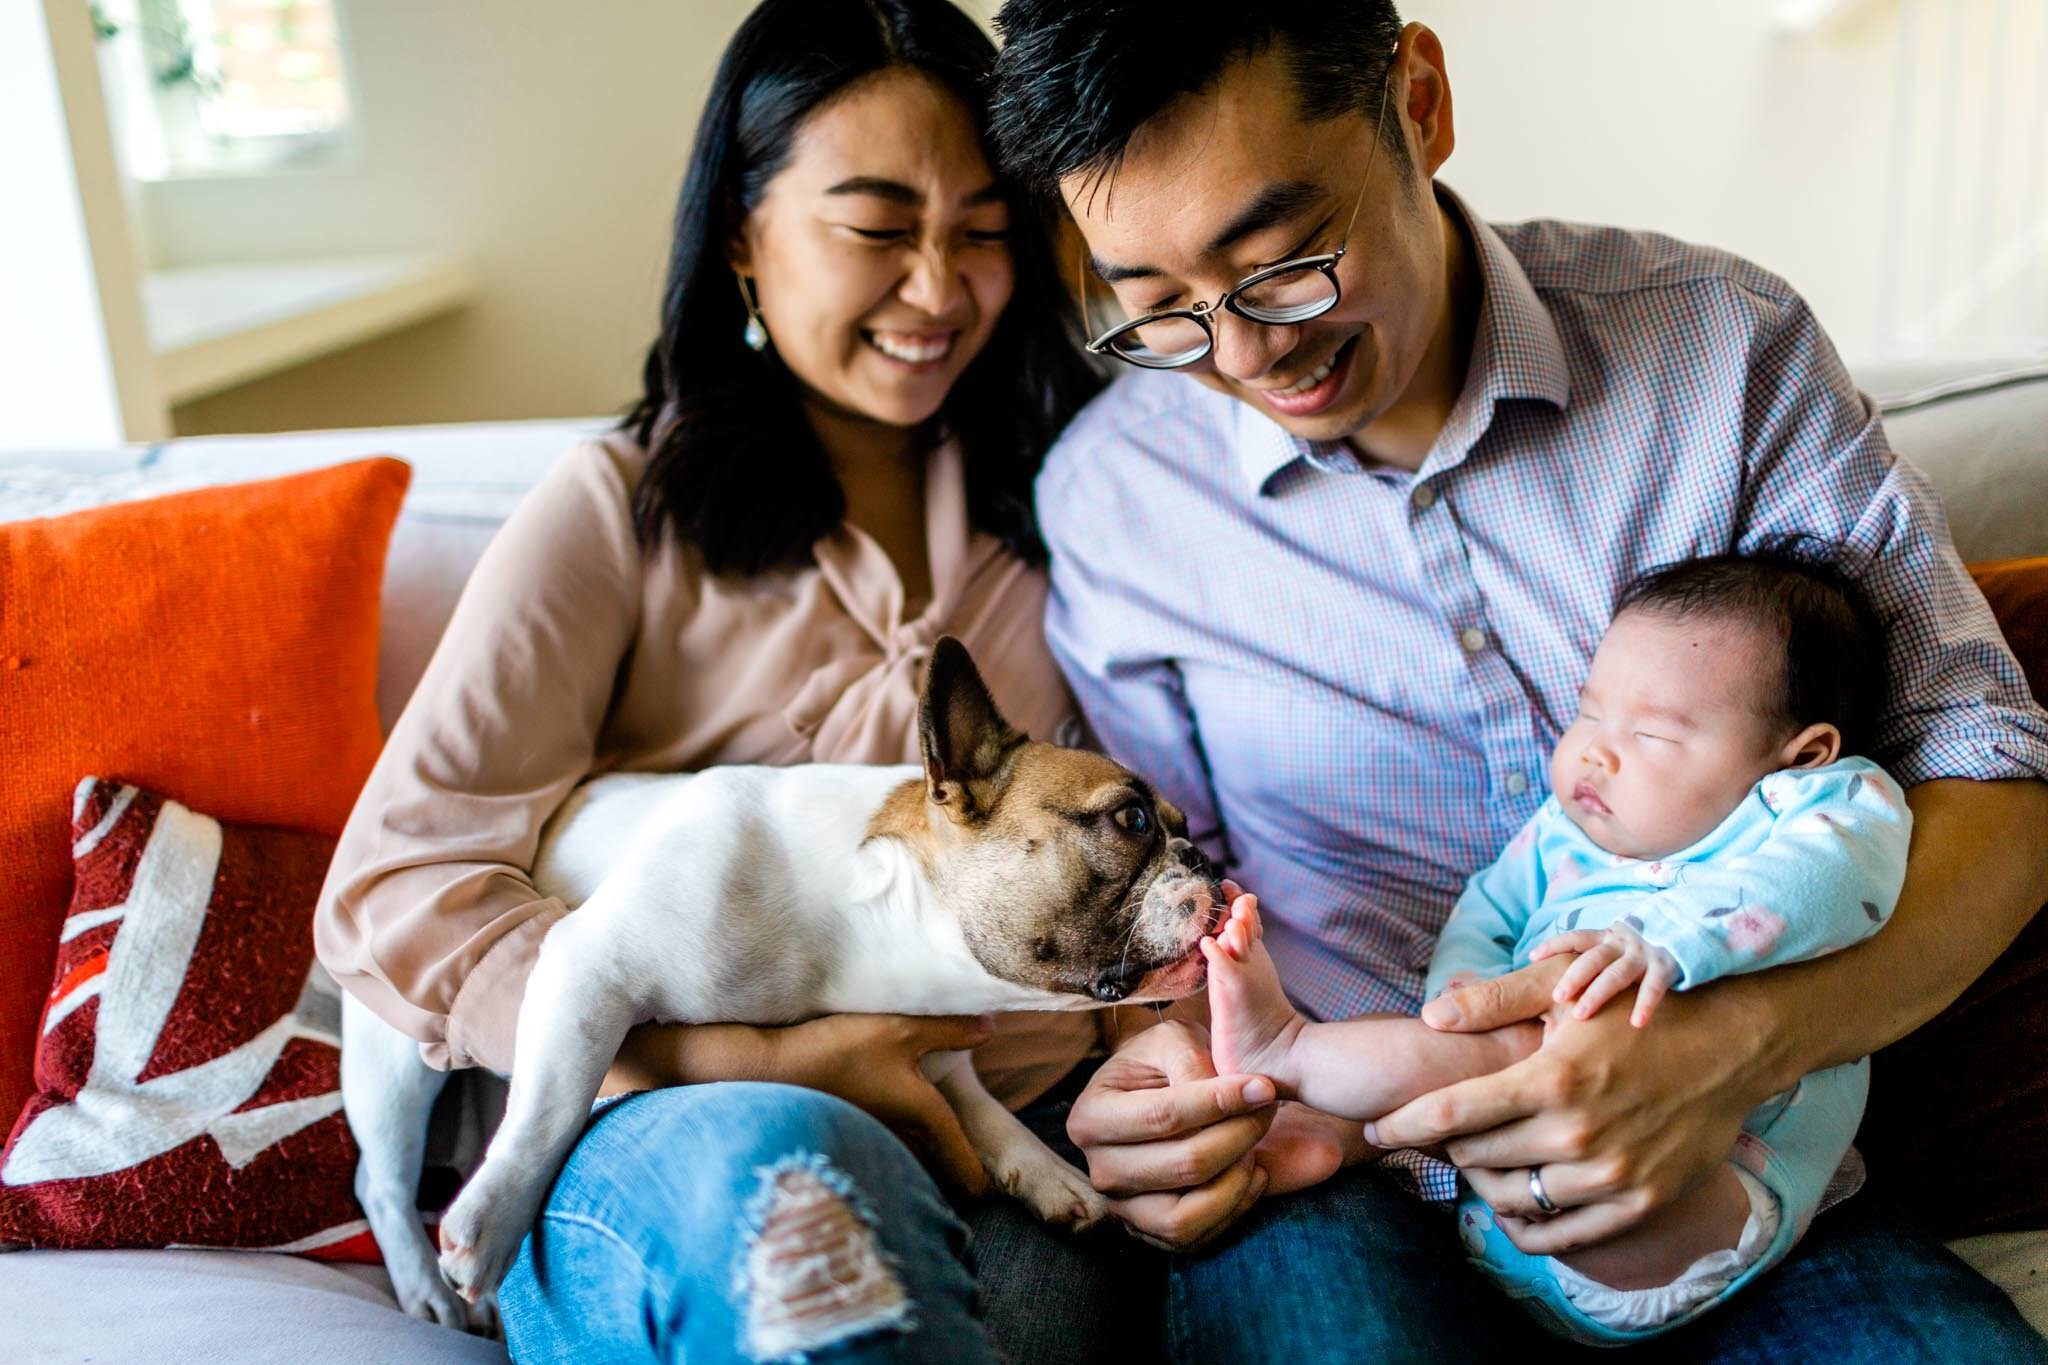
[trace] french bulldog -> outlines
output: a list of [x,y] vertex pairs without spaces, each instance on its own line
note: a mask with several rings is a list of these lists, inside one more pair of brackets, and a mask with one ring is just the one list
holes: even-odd
[[[786,1025],[829,1013],[973,1014],[1020,1010],[1074,1010],[1177,999],[1201,987],[1205,965],[1198,943],[1218,919],[1222,896],[1179,811],[1132,772],[1100,754],[1030,740],[1004,721],[964,647],[948,636],[935,646],[919,702],[921,766],[724,767],[693,774],[604,775],[581,785],[543,830],[532,879],[573,909],[545,935],[520,1007],[506,1114],[479,1167],[442,1218],[439,1271],[412,1207],[426,1122],[439,1082],[409,1041],[352,1001],[344,1021],[343,1102],[362,1152],[357,1190],[407,1310],[456,1326],[465,1320],[448,1287],[471,1305],[486,1304],[538,1214],[629,1029],[642,1022]],[[924,1063],[995,1183],[1050,1223],[1080,1230],[1107,1214],[1104,1198],[981,1087],[968,1053],[933,1053]]]

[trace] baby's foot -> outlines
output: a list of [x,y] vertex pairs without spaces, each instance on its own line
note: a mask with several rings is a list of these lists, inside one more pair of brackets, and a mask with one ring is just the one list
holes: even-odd
[[1239,895],[1217,934],[1200,942],[1207,961],[1212,1060],[1219,1075],[1248,1074],[1268,1076],[1285,1091],[1292,1068],[1288,1064],[1294,1039],[1305,1021],[1285,995],[1274,964],[1262,941],[1262,927],[1254,895]]

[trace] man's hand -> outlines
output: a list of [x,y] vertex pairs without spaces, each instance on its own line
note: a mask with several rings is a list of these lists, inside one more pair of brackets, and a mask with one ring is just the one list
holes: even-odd
[[[1753,1080],[1772,1047],[1770,1026],[1739,978],[1664,1001],[1656,1030],[1634,1029],[1625,1010],[1611,1009],[1583,1021],[1558,1010],[1538,1052],[1509,1068],[1424,1095],[1369,1127],[1367,1139],[1382,1147],[1428,1147],[1440,1143],[1474,1188],[1498,1212],[1517,1219],[1537,1214],[1528,1192],[1527,1169],[1540,1166],[1547,1196],[1566,1212],[1509,1233],[1517,1245],[1530,1254],[1555,1254],[1605,1239],[1631,1227],[1687,1190],[1727,1159],[1745,1116],[1766,1097]],[[1440,998],[1424,1008],[1423,1019],[1437,1028],[1478,1031],[1545,1014],[1570,959],[1559,957]]]
[[[1171,1019],[1136,1035],[1098,1069],[1069,1114],[1068,1134],[1087,1158],[1091,1181],[1136,1236],[1169,1251],[1188,1251],[1205,1244],[1247,1211],[1267,1188],[1273,1174],[1253,1153],[1274,1123],[1275,1091],[1270,1079],[1248,1076],[1217,1077],[1209,1058],[1206,1030]],[[1275,1159],[1292,1176],[1303,1170],[1305,1154],[1297,1150],[1292,1161],[1284,1150]]]

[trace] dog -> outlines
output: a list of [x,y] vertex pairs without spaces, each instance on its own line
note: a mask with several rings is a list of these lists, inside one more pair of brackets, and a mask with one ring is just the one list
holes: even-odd
[[[935,645],[919,701],[920,766],[722,767],[695,774],[604,775],[580,786],[543,830],[532,879],[573,909],[545,935],[521,1004],[506,1114],[479,1167],[441,1220],[440,1280],[413,1206],[426,1120],[441,1078],[420,1062],[415,1045],[353,1002],[344,1021],[343,1103],[362,1151],[357,1191],[407,1311],[464,1326],[462,1300],[484,1312],[585,1121],[628,1029],[643,1022],[784,1025],[831,1013],[973,1014],[1021,1010],[1070,1010],[1179,999],[1204,984],[1199,940],[1216,926],[1222,898],[1208,859],[1187,839],[1183,815],[1135,774],[1100,754],[1030,740],[1004,721],[963,645],[949,636]],[[933,1053],[924,1063],[994,1182],[1049,1223],[1082,1230],[1107,1215],[1103,1196],[982,1088],[967,1053]]]

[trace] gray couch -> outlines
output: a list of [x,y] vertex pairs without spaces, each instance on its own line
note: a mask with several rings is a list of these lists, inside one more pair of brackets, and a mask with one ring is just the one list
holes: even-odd
[[[409,1320],[398,1312],[381,1271],[258,1254],[192,1251],[18,1252],[0,1257],[0,1356],[41,1361],[205,1360],[219,1363],[503,1360],[501,1347]],[[594,422],[477,425],[178,441],[146,449],[0,456],[0,520],[47,514],[176,488],[265,476],[375,452],[396,453],[414,464],[415,478],[393,541],[386,584],[380,704],[388,725],[421,672],[468,571],[505,514],[554,458]],[[2048,357],[1991,366],[1921,366],[1868,371],[1860,378],[1887,406],[1893,445],[1925,468],[1944,496],[1958,547],[1971,561],[2048,553]],[[1956,1248],[2014,1295],[2036,1326],[2048,1334],[2048,1231],[1969,1239]]]

